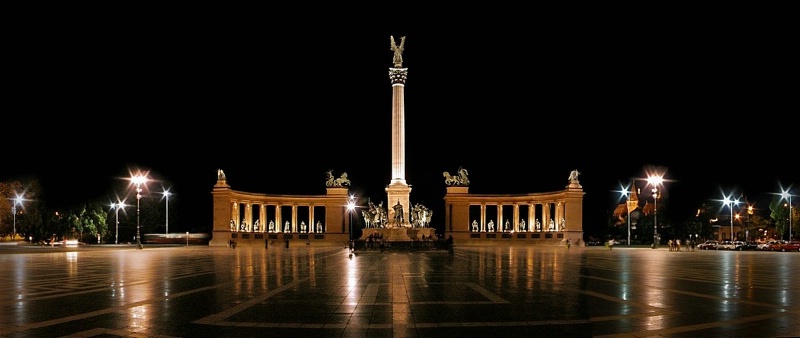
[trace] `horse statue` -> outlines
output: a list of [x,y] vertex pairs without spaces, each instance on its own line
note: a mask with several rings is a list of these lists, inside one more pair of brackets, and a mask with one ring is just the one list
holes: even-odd
[[350,185],[350,181],[347,177],[347,173],[343,171],[342,175],[334,180],[333,186],[341,187],[342,186],[348,186]]
[[453,176],[448,172],[444,172],[443,175],[445,178],[445,185],[460,185],[464,186],[469,185],[470,182],[468,178],[468,174],[467,170],[460,166],[457,172],[457,176]]
[[350,181],[347,177],[347,173],[345,171],[339,178],[335,178],[333,174],[333,170],[330,170],[325,173],[326,175],[326,186],[329,187],[340,187],[348,185],[350,185]]
[[365,226],[366,228],[370,228],[373,225],[374,215],[372,215],[369,211],[365,210],[361,210],[363,218],[364,218]]
[[382,200],[377,206],[370,200],[368,202],[369,210],[362,210],[362,214],[364,218],[367,227],[379,228],[383,228],[387,222],[387,211],[383,208],[383,204]]
[[458,183],[458,177],[454,176],[453,176],[448,172],[446,171],[442,173],[445,178],[445,184],[448,185],[457,185]]
[[433,210],[429,209],[428,209],[423,213],[424,215],[423,219],[422,217],[423,222],[422,227],[426,227],[425,226],[430,224],[432,216]]
[[410,213],[411,221],[413,227],[423,228],[430,224],[431,214],[432,214],[432,210],[428,208],[421,204],[417,203],[412,209]]

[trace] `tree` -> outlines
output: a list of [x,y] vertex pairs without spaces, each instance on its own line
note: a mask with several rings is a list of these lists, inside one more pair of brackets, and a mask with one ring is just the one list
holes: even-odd
[[699,238],[708,239],[714,237],[714,232],[711,224],[711,220],[717,218],[717,209],[703,202],[698,209],[698,212],[696,216],[696,220],[700,227],[699,232],[695,233],[701,237]]
[[761,216],[761,215],[754,214],[750,216],[748,229],[749,229],[751,238],[760,239],[764,239],[764,231],[773,228],[773,225],[771,220]]
[[[0,182],[0,194],[3,198],[0,199],[0,226],[0,233],[3,237],[11,235],[15,227],[16,233],[26,238],[33,238],[39,233],[44,225],[43,218],[46,212],[46,205],[41,197],[43,195],[41,186],[38,179],[33,178],[22,181]],[[15,203],[18,196],[22,198],[21,204],[16,204],[16,218],[12,211]]]
[[[777,239],[784,239],[784,236],[789,226],[789,209],[792,213],[791,218],[791,223],[795,229],[794,225],[798,224],[798,213],[795,207],[789,207],[788,202],[778,195],[777,195],[772,198],[769,207],[770,213],[770,217],[773,221],[775,225]],[[789,235],[789,239],[793,238],[791,233]]]
[[16,197],[16,194],[24,192],[23,184],[19,181],[11,181],[9,182],[0,182],[0,237],[4,238],[11,235],[13,231],[13,220],[14,216],[12,213],[12,206]]
[[106,222],[106,213],[103,206],[99,203],[94,202],[90,202],[73,210],[67,219],[72,232],[78,234],[77,238],[82,242],[89,242],[99,234],[101,237],[109,231]]

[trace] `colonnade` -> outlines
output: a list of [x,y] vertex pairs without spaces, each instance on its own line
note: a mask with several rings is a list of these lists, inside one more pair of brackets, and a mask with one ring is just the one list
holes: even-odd
[[[556,232],[566,230],[565,206],[565,202],[525,202],[523,203],[513,202],[506,204],[501,203],[489,205],[485,203],[477,204],[471,204],[470,207],[477,205],[480,207],[480,220],[473,220],[470,227],[470,232]],[[497,207],[497,218],[494,220],[487,220],[487,207]],[[513,208],[512,217],[505,219],[503,211],[505,207]],[[525,215],[520,215],[520,205],[528,206]],[[493,229],[488,225],[489,221],[493,221],[494,225]]]
[[[284,205],[279,203],[275,204],[266,204],[242,201],[231,201],[231,215],[235,216],[230,219],[231,232],[281,233],[325,233],[324,217],[316,218],[315,213],[316,208],[314,204],[301,205],[296,204]],[[298,222],[299,209],[308,208],[308,217]],[[284,221],[283,208],[288,206],[291,210],[286,220]],[[273,220],[267,218],[268,213],[274,216]],[[316,206],[320,208],[324,208],[324,206]],[[273,212],[268,212],[269,208]]]

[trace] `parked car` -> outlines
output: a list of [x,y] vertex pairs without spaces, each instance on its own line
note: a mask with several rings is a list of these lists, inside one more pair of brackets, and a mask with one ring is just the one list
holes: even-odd
[[782,245],[781,245],[774,251],[780,251],[784,252],[789,251],[800,251],[800,241],[783,241]]
[[783,246],[788,242],[784,240],[777,240],[769,245],[767,248],[768,251],[784,251],[786,250],[783,250]]
[[735,246],[734,242],[729,240],[723,240],[722,242],[718,243],[717,247],[716,245],[716,250],[734,250]]
[[744,241],[737,240],[731,241],[726,240],[716,248],[719,250],[738,250],[745,245]]
[[708,240],[698,245],[697,244],[697,249],[704,250],[715,250],[719,242],[715,240]]
[[757,250],[758,244],[757,242],[752,241],[748,241],[743,243],[745,244],[738,248],[738,250],[743,251],[753,250]]
[[769,246],[772,244],[777,243],[777,240],[770,240],[762,243],[759,243],[757,247],[758,250],[765,250],[763,251],[769,250]]

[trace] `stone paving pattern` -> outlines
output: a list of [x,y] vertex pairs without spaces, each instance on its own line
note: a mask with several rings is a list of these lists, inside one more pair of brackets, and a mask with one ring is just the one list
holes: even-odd
[[497,247],[457,246],[452,250],[402,251],[357,251],[352,255],[345,247],[284,246],[226,248],[201,246],[173,247],[88,246],[77,248],[5,246],[0,244],[0,266],[4,271],[0,280],[0,337],[463,337],[766,337],[800,336],[800,286],[797,271],[800,266],[800,253],[716,251],[671,252],[666,249],[582,247]]

